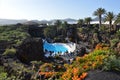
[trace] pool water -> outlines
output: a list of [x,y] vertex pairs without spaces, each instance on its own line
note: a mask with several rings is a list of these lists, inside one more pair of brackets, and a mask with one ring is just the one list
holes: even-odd
[[57,53],[61,52],[59,53],[64,53],[69,50],[68,49],[63,43],[48,43],[46,40],[43,45],[44,50],[51,51]]

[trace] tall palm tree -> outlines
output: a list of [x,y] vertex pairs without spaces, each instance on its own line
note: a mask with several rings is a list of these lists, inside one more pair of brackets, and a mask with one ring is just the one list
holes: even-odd
[[67,30],[69,25],[68,25],[67,21],[65,21],[63,22],[61,28],[62,26],[62,34],[65,35],[66,35]]
[[97,16],[99,19],[99,30],[101,26],[101,23],[102,15],[106,13],[106,10],[103,8],[99,8],[95,11],[94,11],[93,15]]
[[58,20],[57,19],[55,23],[56,29],[57,35],[58,35],[60,27],[61,27],[62,23],[62,21]]
[[107,13],[106,13],[105,17],[105,21],[109,21],[109,29],[111,33],[112,21],[113,20],[115,16],[113,12],[109,12]]
[[84,22],[84,20],[83,19],[79,19],[77,23],[78,27],[82,27],[82,26]]
[[88,18],[85,18],[84,22],[88,25],[86,26],[90,26],[90,21],[91,23],[92,19],[91,17],[86,17]]

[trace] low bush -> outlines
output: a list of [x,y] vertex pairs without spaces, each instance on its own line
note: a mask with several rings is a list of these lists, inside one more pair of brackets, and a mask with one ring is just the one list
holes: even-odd
[[117,37],[116,39],[114,39],[110,40],[111,46],[112,47],[118,42],[120,41]]
[[7,74],[4,70],[4,67],[0,66],[0,80],[6,80],[7,76]]
[[53,65],[50,63],[44,63],[44,64],[40,66],[40,71],[44,72],[53,71]]
[[109,57],[105,59],[103,65],[104,63],[103,70],[109,70],[110,71],[111,70],[120,71],[120,57],[118,57],[115,55],[109,55],[111,56],[107,56]]
[[12,49],[6,49],[4,53],[3,54],[3,55],[10,56],[14,56],[16,53],[16,49],[14,48],[10,48]]

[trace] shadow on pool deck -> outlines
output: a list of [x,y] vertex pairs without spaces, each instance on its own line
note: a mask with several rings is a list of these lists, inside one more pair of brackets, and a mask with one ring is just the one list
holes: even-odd
[[89,70],[88,75],[85,80],[120,80],[120,72],[106,71],[101,71],[103,72],[99,71],[90,71]]

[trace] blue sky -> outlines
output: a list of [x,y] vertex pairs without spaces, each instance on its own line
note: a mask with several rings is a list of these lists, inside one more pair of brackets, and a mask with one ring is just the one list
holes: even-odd
[[9,19],[22,19],[34,20],[36,19],[41,20],[60,19],[69,18],[78,19],[87,17],[91,17],[94,18],[93,13],[96,9],[100,7],[104,8],[108,11],[112,11],[113,12],[116,14],[120,13],[120,0],[0,0],[0,18]]

